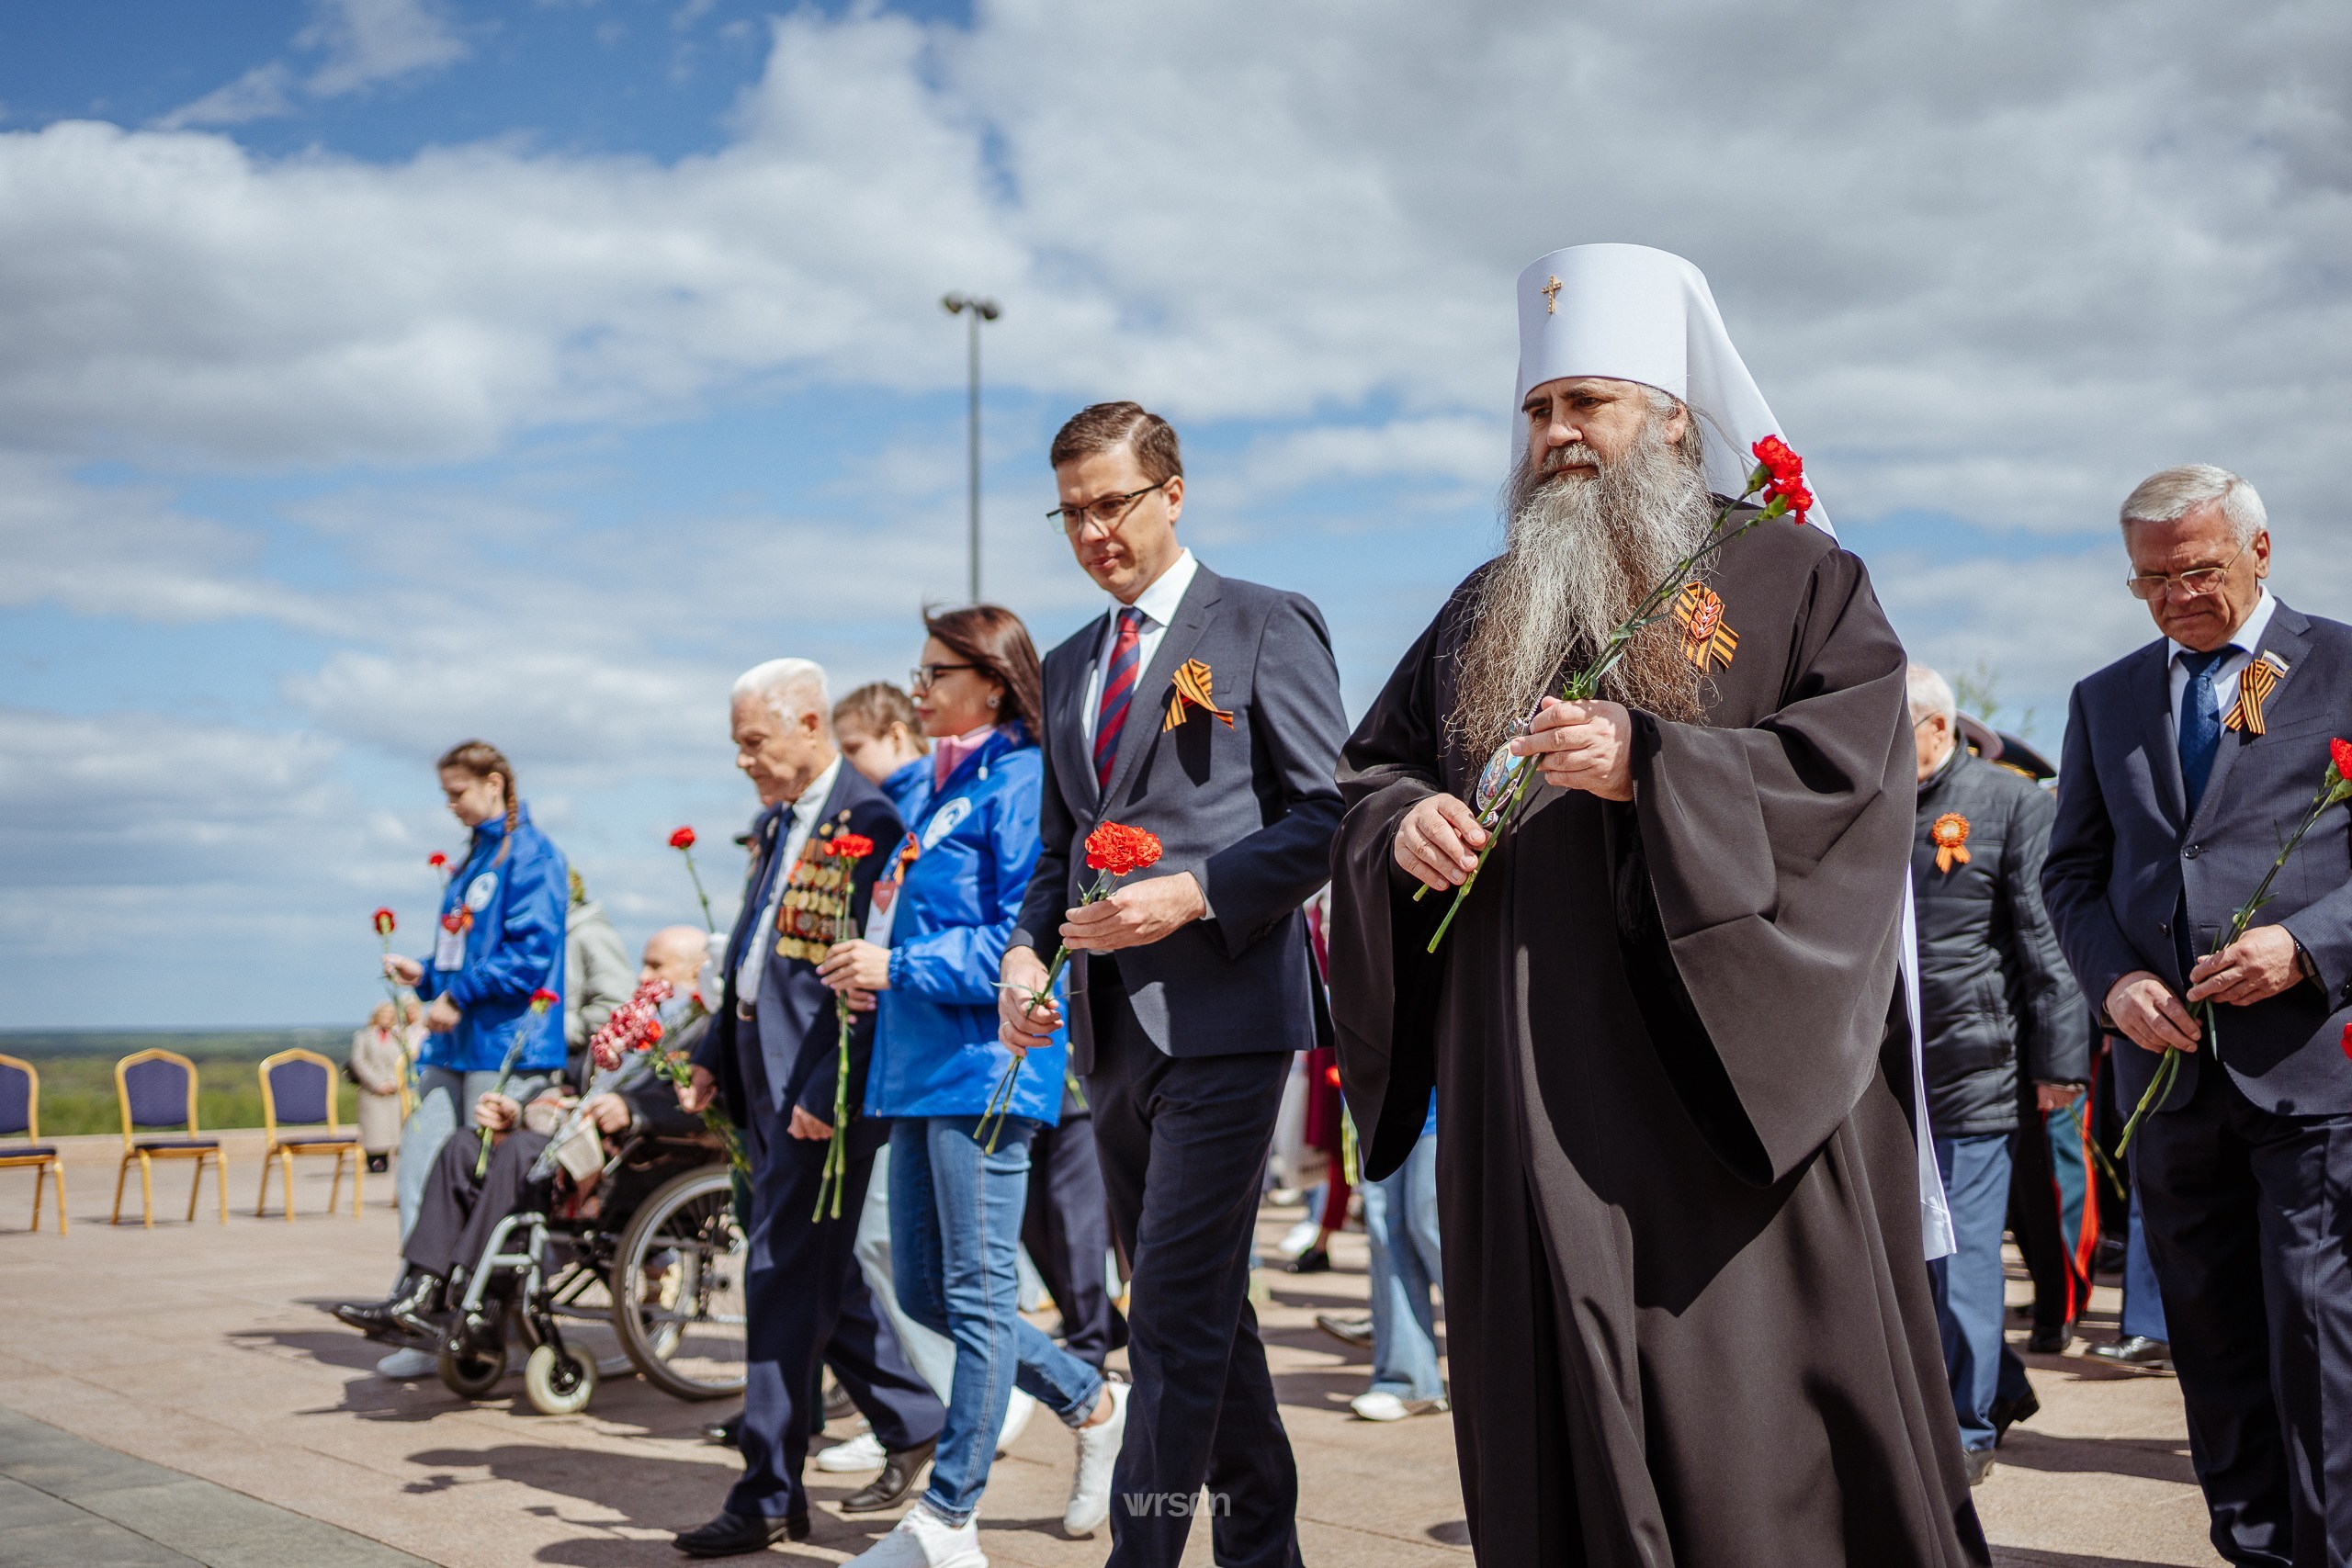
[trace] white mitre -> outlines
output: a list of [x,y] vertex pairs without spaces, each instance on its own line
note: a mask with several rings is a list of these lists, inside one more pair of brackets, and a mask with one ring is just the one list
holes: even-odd
[[[1648,246],[1597,243],[1555,251],[1532,263],[1519,276],[1517,291],[1521,347],[1515,403],[1523,403],[1529,389],[1556,378],[1591,377],[1633,381],[1658,389],[1681,400],[1699,416],[1704,442],[1704,470],[1709,488],[1720,495],[1739,495],[1753,468],[1752,444],[1768,434],[1788,435],[1775,419],[1729,337],[1703,274],[1686,259]],[[1816,502],[1807,522],[1835,536],[1825,511]]]

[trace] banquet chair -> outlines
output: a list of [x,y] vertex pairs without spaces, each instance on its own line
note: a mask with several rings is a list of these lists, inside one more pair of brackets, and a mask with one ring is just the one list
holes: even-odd
[[11,1055],[0,1055],[0,1138],[22,1134],[28,1140],[25,1145],[0,1144],[0,1168],[30,1167],[36,1171],[31,1228],[39,1231],[44,1183],[52,1173],[58,1188],[58,1221],[61,1236],[68,1233],[64,1179],[61,1153],[55,1146],[40,1146],[38,1129],[39,1074],[30,1063]]
[[[327,1212],[332,1213],[336,1205],[345,1156],[355,1161],[353,1217],[360,1216],[366,1160],[356,1130],[341,1130],[336,1109],[336,1068],[330,1059],[315,1052],[296,1048],[276,1053],[258,1065],[266,1136],[255,1215],[263,1215],[273,1162],[281,1168],[285,1214],[289,1224],[296,1218],[293,1190],[294,1160],[297,1156],[333,1154],[336,1159]],[[281,1134],[280,1122],[322,1130]]]
[[135,1159],[141,1174],[143,1224],[153,1228],[153,1162],[157,1159],[194,1160],[187,1219],[193,1221],[205,1164],[209,1159],[215,1167],[221,1224],[227,1224],[225,1164],[219,1139],[200,1134],[198,1113],[198,1072],[187,1057],[161,1048],[149,1048],[121,1058],[115,1068],[122,1120],[125,1149],[120,1164],[111,1223],[118,1224],[128,1170]]

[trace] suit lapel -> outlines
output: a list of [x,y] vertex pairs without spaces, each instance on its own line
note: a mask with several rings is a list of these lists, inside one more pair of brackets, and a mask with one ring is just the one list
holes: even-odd
[[2150,778],[2166,818],[2178,830],[2184,830],[2188,816],[2185,787],[2172,718],[2169,690],[2169,643],[2161,637],[2142,651],[2131,673],[2132,705],[2143,730],[2143,743],[2148,749]]
[[[2265,652],[2275,651],[2288,666],[2288,673],[2276,687],[2273,704],[2291,709],[2292,697],[2301,694],[2291,682],[2303,662],[2307,649],[2308,620],[2277,602],[2269,621],[2251,655],[2258,660]],[[2226,778],[2239,751],[2254,739],[2244,731],[2223,728],[2206,789],[2188,831],[2194,838],[2214,814]]]
[[783,807],[765,808],[752,828],[752,863],[735,931],[731,932],[726,958],[726,982],[730,987],[749,949],[752,931],[764,908]]
[[1046,744],[1054,748],[1056,777],[1066,782],[1063,791],[1076,818],[1090,819],[1100,799],[1100,791],[1086,741],[1084,707],[1088,681],[1107,632],[1110,616],[1107,613],[1091,625],[1084,638],[1063,661],[1058,676],[1051,684]]
[[1137,683],[1120,738],[1104,801],[1114,801],[1157,740],[1174,672],[1196,649],[1221,593],[1221,578],[1201,565],[1187,590],[1150,665]]

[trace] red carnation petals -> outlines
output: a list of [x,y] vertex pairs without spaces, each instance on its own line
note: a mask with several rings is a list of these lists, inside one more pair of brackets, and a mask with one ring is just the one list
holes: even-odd
[[875,846],[873,840],[868,836],[854,833],[844,833],[834,836],[827,848],[827,852],[833,857],[855,861],[871,853]]
[[446,867],[447,863],[447,856],[444,853],[436,852],[428,856],[428,866],[435,869],[440,869]]
[[2330,751],[2331,759],[2340,777],[2352,779],[2352,741],[2338,738],[2330,739]]
[[529,1003],[532,1011],[543,1012],[559,1004],[561,999],[558,993],[541,987],[531,993]]
[[1760,465],[1767,469],[1777,487],[1801,480],[1803,476],[1803,459],[1777,434],[1766,436],[1754,445],[1751,450]]
[[1150,866],[1161,859],[1162,846],[1157,836],[1148,831],[1106,821],[1088,835],[1086,841],[1087,863],[1091,868],[1121,876]]
[[681,851],[690,850],[697,840],[696,835],[692,826],[680,826],[668,837],[669,847]]
[[2352,1058],[2352,1022],[2347,1022],[2344,1030],[2340,1044],[2347,1058]]
[[395,931],[396,925],[394,911],[389,908],[379,908],[372,913],[371,921],[374,929],[379,936],[389,936]]

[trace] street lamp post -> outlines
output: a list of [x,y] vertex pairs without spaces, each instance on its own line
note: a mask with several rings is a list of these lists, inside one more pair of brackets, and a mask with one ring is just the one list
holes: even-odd
[[943,299],[942,305],[951,315],[968,313],[968,598],[973,604],[980,602],[980,322],[996,319],[1001,314],[1000,304],[990,299],[951,292]]

